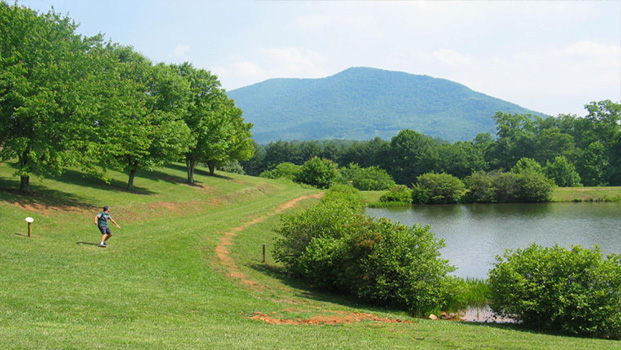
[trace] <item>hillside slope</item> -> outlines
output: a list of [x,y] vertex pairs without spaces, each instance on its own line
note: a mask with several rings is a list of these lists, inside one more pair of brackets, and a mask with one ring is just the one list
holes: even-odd
[[[13,175],[15,168],[5,162],[0,164],[0,294],[0,349],[363,349],[596,349],[613,348],[618,343],[597,339],[584,339],[522,332],[510,326],[471,325],[457,322],[414,319],[390,310],[365,306],[346,296],[320,292],[285,276],[269,254],[264,264],[261,259],[261,245],[267,244],[269,250],[273,244],[281,214],[316,204],[316,190],[278,181],[224,173],[209,177],[205,169],[198,169],[194,186],[186,185],[184,167],[178,164],[138,173],[136,192],[124,191],[125,174],[109,170],[112,181],[109,186],[96,178],[70,170],[58,179],[33,180],[34,195],[21,195],[14,190],[20,182]],[[107,248],[97,248],[99,235],[92,218],[102,205],[110,205],[112,214],[122,229],[112,228],[114,235]],[[27,238],[24,217],[34,217],[32,238]]]
[[336,139],[368,140],[377,136],[388,140],[404,128],[412,129],[427,135],[451,141],[460,140],[469,140],[481,132],[494,132],[493,116],[496,112],[540,114],[511,103],[476,92],[460,84],[447,80],[420,75],[362,67],[348,69],[330,77],[318,79],[273,79],[230,91],[229,95],[244,112],[245,121],[254,123],[253,133],[255,141],[262,143],[278,140],[303,140]]

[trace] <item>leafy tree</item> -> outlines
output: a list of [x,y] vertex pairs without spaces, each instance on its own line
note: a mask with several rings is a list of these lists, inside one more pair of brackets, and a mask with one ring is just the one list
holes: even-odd
[[212,175],[215,171],[215,166],[224,165],[232,161],[242,161],[250,159],[254,153],[254,148],[250,139],[250,130],[253,124],[245,123],[242,118],[242,112],[226,94],[216,76],[205,70],[195,68],[187,62],[175,67],[179,75],[189,82],[190,88],[189,94],[190,98],[189,104],[183,114],[183,119],[191,131],[194,141],[185,155],[189,183],[194,183],[194,174],[196,166],[200,161],[207,164]]
[[386,190],[395,185],[395,183],[391,176],[384,170],[376,166],[365,168],[363,168],[353,163],[340,170],[342,181],[352,184],[355,189],[368,191],[373,190]]
[[234,160],[249,160],[253,155],[254,149],[252,145],[251,134],[252,123],[245,123],[242,117],[242,111],[234,105],[234,100],[226,99],[221,102],[219,109],[219,114],[221,118],[216,128],[212,129],[208,142],[211,146],[206,162],[212,175],[214,174],[216,166]]
[[529,115],[511,114],[499,112],[494,117],[497,128],[497,140],[494,145],[493,155],[495,168],[509,169],[514,164],[522,157],[533,158],[535,151],[535,133],[536,135],[535,121],[538,117]]
[[29,9],[0,2],[0,95],[0,160],[18,159],[18,168],[16,175],[20,177],[20,191],[30,192],[30,175],[60,174],[65,166],[76,166],[89,167],[96,142],[91,138],[95,125],[96,116],[107,97],[103,91],[113,73],[106,69],[104,46],[101,36],[83,37],[75,33],[77,26],[69,18],[61,16],[52,11],[46,14],[39,14]]
[[306,184],[320,188],[328,188],[333,184],[337,183],[340,177],[339,169],[337,164],[329,160],[322,159],[315,157],[304,163],[301,168],[299,173],[296,175],[295,180],[297,182]]
[[590,186],[603,186],[607,185],[605,178],[606,170],[609,166],[609,160],[607,156],[606,148],[603,143],[596,141],[586,147],[578,164],[578,170],[585,185]]
[[254,149],[254,153],[253,157],[248,160],[244,161],[239,161],[244,170],[246,174],[253,176],[257,176],[268,168],[265,165],[266,161],[265,160],[267,154],[266,147],[257,143],[254,141],[252,141],[252,146]]
[[471,142],[458,141],[452,144],[446,143],[439,146],[438,151],[439,166],[442,172],[461,178],[471,175],[473,172],[487,169],[488,165],[484,158],[484,150]]
[[547,161],[544,171],[547,177],[553,180],[557,186],[564,187],[574,187],[581,186],[581,179],[575,168],[565,157],[561,156],[556,156],[552,162]]
[[524,249],[509,250],[497,258],[497,262],[489,274],[492,301],[491,306],[496,313],[514,318],[522,322],[527,327],[578,335],[617,339],[621,337],[621,256],[613,254],[604,259],[598,247],[587,249],[577,246],[567,249],[557,246],[549,248],[534,244]]
[[343,165],[352,163],[357,164],[362,167],[381,166],[385,161],[384,157],[389,154],[390,143],[377,137],[369,141],[361,141],[353,143],[344,149],[338,162]]
[[119,60],[118,68],[121,72],[121,78],[134,86],[128,93],[124,110],[101,123],[100,128],[101,145],[105,147],[102,163],[107,166],[119,168],[129,173],[127,188],[133,189],[136,172],[141,169],[149,169],[162,164],[180,159],[192,142],[189,128],[181,118],[182,113],[186,110],[189,96],[189,84],[176,71],[174,67],[162,64],[154,65],[141,55],[126,47],[117,47],[114,52]]
[[437,151],[438,143],[430,137],[421,134],[411,130],[401,130],[398,135],[392,138],[390,145],[389,157],[385,160],[385,164],[384,168],[388,170],[398,184],[405,184],[411,182],[418,176],[424,173],[435,171],[434,170],[438,155]]
[[[572,159],[576,159],[577,152],[575,145],[573,136],[561,132],[559,128],[555,127],[550,127],[539,131],[536,137],[536,148],[534,156],[534,159],[541,164],[545,164],[547,161],[551,161],[554,157],[561,156],[568,157]],[[547,119],[548,121],[551,117]]]
[[543,168],[538,162],[533,159],[529,158],[521,158],[511,169],[511,173],[522,174],[528,172],[532,172],[541,173],[543,172]]
[[465,186],[463,182],[456,177],[449,174],[444,174],[429,173],[418,176],[416,185],[412,188],[413,195],[412,193],[413,202],[423,204],[439,204],[458,203],[461,199],[465,192]]
[[280,164],[275,168],[271,170],[265,171],[260,174],[260,177],[274,179],[283,178],[291,180],[294,180],[301,170],[301,166],[293,164],[294,163],[285,162]]

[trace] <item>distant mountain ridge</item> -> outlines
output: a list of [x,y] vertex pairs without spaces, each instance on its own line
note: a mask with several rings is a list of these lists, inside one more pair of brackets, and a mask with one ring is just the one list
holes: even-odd
[[463,85],[447,80],[421,75],[363,67],[357,67],[348,69],[329,77],[316,79],[272,79],[228,92],[228,94],[244,112],[244,121],[253,123],[253,137],[259,144],[279,140],[309,140],[332,139],[368,140],[378,136],[387,141],[403,129],[411,129],[423,134],[449,141],[471,140],[480,132],[496,132],[492,116],[497,112],[544,115],[472,90]]

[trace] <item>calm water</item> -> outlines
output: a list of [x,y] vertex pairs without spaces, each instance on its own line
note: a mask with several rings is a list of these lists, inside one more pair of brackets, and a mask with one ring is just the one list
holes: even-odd
[[441,250],[442,256],[459,269],[453,273],[460,277],[486,278],[495,261],[495,256],[501,254],[507,249],[524,248],[533,243],[545,246],[559,245],[565,247],[578,244],[584,247],[599,245],[604,255],[611,253],[621,254],[621,203],[543,203],[541,204],[492,204],[419,206],[400,208],[368,208],[365,213],[373,217],[385,217],[409,226],[415,223],[432,226],[431,230],[437,237],[445,239],[446,247]]

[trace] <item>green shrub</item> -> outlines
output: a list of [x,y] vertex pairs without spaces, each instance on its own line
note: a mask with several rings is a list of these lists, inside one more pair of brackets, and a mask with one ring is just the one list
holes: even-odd
[[322,200],[323,202],[338,201],[342,201],[358,212],[362,212],[364,208],[364,198],[360,191],[350,185],[338,184],[334,185],[327,190]]
[[412,192],[407,186],[403,185],[395,185],[386,193],[381,196],[380,199],[381,202],[391,202],[412,203]]
[[439,204],[458,203],[465,192],[465,186],[463,182],[455,176],[447,174],[426,173],[417,177],[417,182],[412,191],[412,195],[413,203],[428,204]]
[[339,181],[340,176],[338,166],[337,164],[330,160],[314,157],[303,164],[299,172],[295,176],[294,181],[306,184],[320,188],[328,188]]
[[518,201],[531,203],[538,202],[548,202],[551,200],[555,182],[549,179],[541,172],[526,171],[518,175],[518,181],[520,188],[518,196]]
[[469,191],[464,201],[470,202],[491,203],[524,202],[546,202],[551,200],[552,195],[554,188],[554,182],[546,177],[543,172],[535,171],[527,167],[528,165],[522,162],[522,166],[526,165],[525,169],[518,173],[512,172],[500,172],[496,171],[488,173],[481,172],[477,172],[473,174],[466,179],[469,189]]
[[453,299],[455,278],[446,275],[455,269],[440,257],[439,249],[444,246],[444,241],[436,239],[428,227],[408,227],[384,219],[376,221],[369,217],[362,215],[338,194],[324,197],[320,205],[284,219],[282,227],[276,231],[283,236],[275,244],[275,259],[283,264],[286,270],[318,287],[352,294],[360,299],[378,304],[402,308],[414,314],[423,315],[446,305]]
[[517,174],[521,174],[527,172],[536,172],[543,173],[543,168],[538,162],[531,158],[520,158],[516,163],[512,169],[511,167],[511,172]]
[[489,280],[493,310],[500,315],[512,317],[520,321],[527,327],[578,335],[617,339],[621,338],[621,255],[611,255],[604,259],[598,247],[587,249],[577,246],[567,249],[557,246],[550,248],[543,247],[533,244],[525,249],[509,250],[502,256],[497,257],[497,261],[494,267],[489,273]]
[[275,179],[282,178],[293,180],[301,170],[301,166],[288,162],[284,162],[277,165],[274,169],[262,172],[259,176],[265,178]]
[[387,190],[396,184],[393,179],[384,169],[382,169],[376,166],[362,168],[356,164],[352,163],[340,170],[342,179],[343,182],[352,184],[357,189],[365,191],[383,190]]

